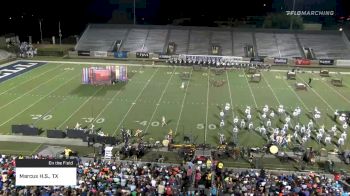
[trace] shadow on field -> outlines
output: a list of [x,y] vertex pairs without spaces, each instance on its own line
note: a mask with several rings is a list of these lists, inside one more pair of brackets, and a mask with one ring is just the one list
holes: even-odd
[[[123,90],[127,84],[127,82],[122,82],[112,85],[94,85],[82,84],[78,87],[72,90],[69,94],[72,95],[83,96],[81,97],[93,96],[97,97],[101,96],[105,96],[108,91],[116,91]],[[98,91],[97,93],[95,92]]]

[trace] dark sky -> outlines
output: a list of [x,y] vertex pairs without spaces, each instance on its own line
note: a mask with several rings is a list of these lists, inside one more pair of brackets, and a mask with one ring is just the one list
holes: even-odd
[[[13,32],[22,36],[33,35],[34,39],[39,36],[39,26],[38,19],[43,18],[42,25],[44,37],[50,37],[58,32],[58,21],[61,21],[61,28],[64,36],[77,34],[80,35],[88,23],[107,23],[114,15],[113,22],[119,22],[126,18],[132,19],[132,10],[133,0],[59,0],[55,1],[49,0],[8,0],[2,8],[0,12],[0,20],[1,24],[0,34]],[[264,16],[267,12],[274,11],[273,5],[277,3],[289,3],[293,0],[217,0],[205,3],[209,1],[201,0],[136,0],[137,6],[137,20],[139,24],[158,24],[162,25],[167,24],[175,18],[186,17],[192,18],[193,25],[197,25],[210,26],[214,20],[224,20],[228,18],[241,18],[245,16]],[[321,7],[329,2],[331,6],[335,7],[337,15],[342,15],[346,16],[350,15],[350,0],[295,0],[308,2],[307,6],[317,5],[317,8]]]

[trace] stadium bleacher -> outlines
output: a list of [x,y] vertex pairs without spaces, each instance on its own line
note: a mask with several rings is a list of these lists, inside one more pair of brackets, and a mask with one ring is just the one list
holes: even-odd
[[302,56],[297,42],[294,34],[287,34],[289,33],[284,34],[280,33],[275,33],[276,37],[279,51],[280,51],[282,57],[289,58],[296,57],[300,57]]
[[147,38],[149,31],[148,29],[131,29],[123,45],[121,50],[126,51],[136,52],[140,51],[144,51],[145,42]]
[[188,27],[166,26],[147,25],[143,26],[137,25],[110,25],[91,24],[86,29],[75,48],[78,51],[112,51],[117,40],[122,40],[121,51],[135,52],[140,51],[152,53],[164,53],[168,43],[173,42],[176,44],[176,54],[206,55],[211,53],[211,47],[213,43],[221,47],[222,55],[235,56],[245,56],[245,47],[250,46],[257,50],[259,56],[292,58],[293,57],[302,57],[301,47],[311,48],[315,53],[317,59],[324,58],[330,58],[345,59],[350,58],[350,50],[341,33],[333,31],[307,32],[301,32],[291,33],[284,30],[255,30],[254,32],[248,29],[228,29],[205,27]]
[[171,29],[170,32],[169,38],[169,42],[175,42],[176,44],[176,53],[181,54],[187,54],[188,50],[189,34],[189,30]]
[[195,30],[191,30],[190,38],[189,43],[189,49],[188,53],[190,54],[199,55],[209,54],[210,42],[210,32],[206,31]]
[[340,33],[326,34],[318,34],[314,33],[310,34],[300,34],[299,32],[298,36],[300,40],[302,45],[305,47],[312,48],[316,55],[316,59],[317,57],[319,59],[324,58],[350,59],[350,50],[345,44],[342,38]]
[[123,40],[126,35],[128,31],[128,29],[124,28],[113,28],[114,26],[95,24],[91,24],[93,25],[89,25],[81,37],[77,45],[76,46],[76,50],[87,51],[112,51],[115,41],[119,40]]
[[244,49],[244,48],[247,44],[249,45],[253,45],[253,40],[252,33],[250,32],[233,32],[233,43],[234,49],[233,47],[234,52],[234,56],[245,56]]
[[281,54],[277,46],[277,41],[276,43],[275,35],[272,33],[256,33],[255,35],[256,39],[258,52],[259,56],[266,56],[277,57],[281,57]]
[[149,32],[148,36],[145,43],[144,51],[159,52],[163,52],[164,46],[166,42],[166,38],[168,33],[168,30],[166,29],[150,29]]
[[213,44],[217,44],[221,46],[222,51],[222,55],[225,56],[233,56],[232,51],[232,35],[230,31],[212,31],[212,35],[211,42]]

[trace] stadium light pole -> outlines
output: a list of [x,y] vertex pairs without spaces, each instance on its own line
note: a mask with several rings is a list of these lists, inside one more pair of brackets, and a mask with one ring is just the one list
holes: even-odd
[[43,42],[42,29],[42,23],[41,25],[42,19],[39,19],[39,25],[40,31],[40,35],[41,45]]
[[60,20],[58,26],[59,24],[59,34],[60,44],[61,46],[61,38],[62,36],[61,29]]
[[293,13],[292,11],[293,14],[291,14],[290,23],[290,30],[294,29],[293,28],[293,16],[295,9],[295,0],[293,0],[293,5],[292,9]]
[[134,18],[133,16],[134,21],[133,21],[135,26],[136,22],[136,0],[134,0],[133,3],[133,8]]

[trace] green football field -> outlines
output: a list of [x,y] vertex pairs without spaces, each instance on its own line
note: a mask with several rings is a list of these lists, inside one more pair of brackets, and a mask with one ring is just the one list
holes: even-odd
[[[260,122],[259,112],[265,104],[276,109],[279,104],[283,104],[289,113],[297,106],[302,107],[302,116],[301,121],[306,124],[309,120],[310,113],[316,105],[323,115],[317,124],[324,124],[327,130],[336,123],[332,120],[334,110],[350,110],[350,75],[342,74],[344,86],[340,87],[331,86],[330,78],[321,78],[318,73],[297,73],[297,80],[286,80],[286,71],[275,70],[262,72],[262,80],[258,83],[252,83],[243,70],[229,70],[217,75],[213,70],[203,69],[197,72],[188,67],[156,67],[128,66],[129,82],[112,86],[93,86],[81,84],[82,70],[88,64],[58,64],[50,63],[1,83],[0,84],[0,130],[2,134],[11,134],[11,124],[31,124],[43,129],[63,129],[67,127],[73,128],[78,121],[83,127],[95,124],[95,128],[101,128],[104,132],[114,136],[119,135],[122,127],[133,129],[142,129],[146,139],[162,140],[171,128],[175,134],[175,139],[178,143],[182,143],[183,135],[192,136],[197,144],[206,142],[212,145],[218,144],[218,134],[222,132],[229,141],[231,137],[233,115],[238,115],[240,119],[244,117],[242,112],[248,104],[252,108],[255,128]],[[239,135],[239,144],[249,146],[261,146],[267,142],[255,131],[240,130]],[[223,129],[219,129],[219,113],[226,102],[234,106],[226,118],[226,123]],[[295,90],[294,86],[295,82],[307,82],[309,77],[313,78],[312,87],[307,90]],[[324,146],[312,140],[305,145],[318,148],[323,147],[334,149],[335,145]],[[164,115],[168,123],[165,127],[161,127],[161,119]],[[272,121],[274,126],[282,124],[278,116]],[[213,81],[223,81],[223,85],[219,87],[213,86]],[[190,79],[185,81],[181,76],[185,72],[189,73]],[[185,88],[180,88],[182,82],[185,82]],[[350,148],[348,140],[345,147]],[[338,141],[336,136],[332,142]]]

